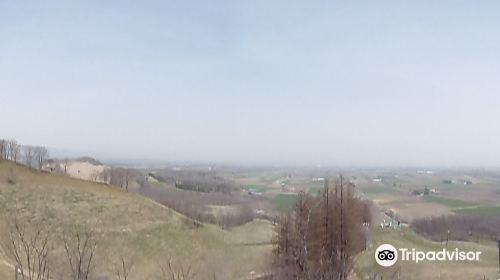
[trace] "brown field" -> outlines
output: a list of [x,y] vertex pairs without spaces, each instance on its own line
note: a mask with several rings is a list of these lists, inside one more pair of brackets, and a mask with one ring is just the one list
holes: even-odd
[[382,196],[373,200],[384,210],[391,210],[399,216],[402,220],[406,222],[410,222],[415,219],[423,218],[428,217],[436,217],[444,215],[453,214],[453,213],[448,207],[441,205],[427,202],[423,201],[421,197],[409,196],[402,196],[390,195]]

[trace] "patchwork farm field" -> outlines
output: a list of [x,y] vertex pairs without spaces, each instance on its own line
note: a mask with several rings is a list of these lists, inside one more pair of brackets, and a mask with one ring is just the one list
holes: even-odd
[[453,212],[457,213],[458,214],[470,215],[478,217],[482,216],[485,217],[496,216],[500,216],[500,206],[494,206],[490,207],[475,207],[465,208],[453,210]]
[[443,205],[450,208],[461,208],[477,206],[479,204],[477,203],[471,202],[443,197],[439,196],[429,195],[423,197],[426,202],[434,203],[438,204]]
[[272,204],[275,210],[280,211],[289,211],[293,210],[298,198],[297,194],[282,194],[280,193],[275,196],[272,200]]
[[243,186],[243,188],[247,191],[251,191],[261,193],[263,193],[269,190],[269,188],[265,185],[251,184],[248,184]]
[[[386,171],[361,174],[356,174],[357,179],[355,181],[363,195],[374,201],[383,209],[395,212],[404,220],[409,221],[416,219],[428,217],[437,217],[443,215],[451,215],[455,213],[485,215],[494,215],[498,213],[497,207],[500,202],[500,180],[495,176],[471,173],[469,176],[461,171],[440,171],[425,173],[421,173],[405,171]],[[429,191],[429,195],[423,195],[425,188]],[[415,194],[420,192],[420,196]]]

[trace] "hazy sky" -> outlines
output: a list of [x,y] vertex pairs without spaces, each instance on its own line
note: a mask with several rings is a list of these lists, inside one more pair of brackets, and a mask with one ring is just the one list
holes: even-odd
[[270,1],[204,1],[38,1],[0,0],[0,137],[15,138],[24,143],[38,144],[95,155],[120,158],[252,164],[409,165],[437,165],[500,166],[500,1]]

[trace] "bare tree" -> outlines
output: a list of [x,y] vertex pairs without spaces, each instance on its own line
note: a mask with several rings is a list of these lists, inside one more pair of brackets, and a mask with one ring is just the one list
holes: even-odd
[[10,160],[12,160],[12,146],[13,140],[6,140],[6,154],[5,159]]
[[364,212],[369,211],[366,202],[353,195],[353,185],[340,176],[334,190],[330,190],[326,181],[323,196],[314,197],[304,193],[300,194],[294,211],[281,218],[276,229],[274,244],[275,267],[277,279],[304,279],[308,280],[317,279],[334,279],[343,280],[347,279],[353,267],[354,261],[354,256],[365,248],[365,230],[363,225],[369,221],[370,215]]
[[20,152],[20,147],[17,141],[13,139],[8,141],[7,145],[8,159],[12,161],[17,162],[18,156]]
[[134,169],[128,168],[124,168],[118,167],[120,168],[112,168],[108,171],[103,172],[103,178],[108,176],[109,174],[109,180],[110,184],[118,186],[126,191],[130,190],[129,189],[130,183],[134,178],[142,176],[140,172]]
[[16,265],[16,275],[22,280],[49,280],[51,271],[50,267],[51,249],[50,238],[51,232],[41,226],[32,226],[28,227],[29,223],[20,223],[17,219],[13,219],[10,226],[9,239],[10,244],[9,248]]
[[112,168],[109,170],[110,184],[118,186],[122,188],[123,188],[124,184],[124,169],[122,168]]
[[7,140],[3,139],[0,139],[0,160],[3,159],[7,159],[7,154],[8,156],[7,149]]
[[26,164],[29,168],[33,167],[33,163],[35,156],[35,150],[33,146],[31,146],[27,145],[23,147],[23,148],[25,159]]
[[21,147],[20,145],[16,145],[14,149],[13,156],[14,160],[13,158],[14,162],[17,162],[21,151]]
[[71,161],[67,158],[64,158],[63,162],[64,170],[64,174],[67,175],[67,169],[70,162]]
[[111,184],[111,168],[104,168],[104,170],[103,170],[101,175],[103,180],[106,184]]
[[102,176],[102,172],[101,172],[97,170],[93,170],[95,171],[91,172],[90,177],[90,181],[95,182],[99,182],[101,180]]
[[129,184],[129,180],[130,181],[132,175],[132,171],[128,168],[124,170],[124,177],[125,185],[125,189],[128,193]]
[[122,255],[120,255],[120,259],[119,266],[118,264],[115,268],[115,275],[118,280],[128,280],[129,278],[130,271],[131,271],[133,266],[133,262],[129,261],[126,261],[124,256]]
[[171,258],[165,265],[160,265],[160,275],[156,278],[159,280],[191,280],[195,278],[196,274],[193,268],[191,263],[185,266],[181,264],[174,264]]
[[38,146],[34,148],[34,152],[37,164],[38,169],[41,170],[43,166],[47,160],[49,155],[48,152],[48,151],[45,147],[39,146]]
[[64,249],[66,253],[66,257],[70,267],[71,271],[71,280],[88,280],[94,269],[95,253],[97,245],[93,232],[87,230],[83,232],[83,233],[77,230],[74,234],[70,234],[71,238],[63,240],[64,245]]

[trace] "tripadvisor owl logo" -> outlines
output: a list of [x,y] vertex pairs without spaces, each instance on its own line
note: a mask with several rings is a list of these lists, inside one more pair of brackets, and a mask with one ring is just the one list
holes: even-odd
[[397,249],[393,246],[389,244],[382,244],[375,250],[375,260],[380,266],[389,267],[395,264],[398,260],[398,253],[400,261],[410,261],[417,264],[423,261],[455,261],[459,262],[468,261],[473,261],[478,262],[482,253],[481,251],[464,251],[457,248],[450,250],[444,248],[438,251],[421,251],[414,248],[409,249],[407,248],[401,248]]
[[382,244],[376,249],[375,254],[375,259],[378,264],[384,267],[389,267],[395,264],[398,258],[398,256],[397,251],[395,247],[389,244]]

